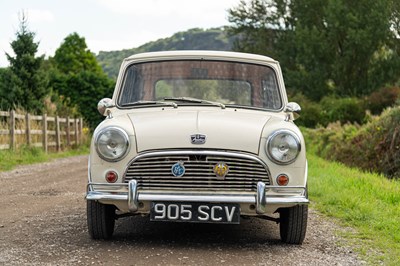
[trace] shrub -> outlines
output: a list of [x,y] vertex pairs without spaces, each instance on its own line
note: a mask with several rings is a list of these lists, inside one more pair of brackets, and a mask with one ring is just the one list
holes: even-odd
[[327,159],[338,160],[339,157],[344,158],[350,157],[355,153],[351,151],[344,153],[343,151],[349,148],[348,144],[357,134],[360,128],[359,124],[352,124],[348,123],[342,126],[340,122],[334,122],[336,123],[331,123],[326,127],[322,127],[315,129],[303,129],[303,132],[306,139],[307,150],[311,150],[322,157]]
[[382,173],[391,178],[400,178],[400,106],[387,109],[379,117],[375,117],[369,122],[362,126],[355,124],[348,124],[342,125],[339,123],[330,124],[326,128],[310,129],[304,130],[307,144],[312,151],[325,158],[339,161],[347,165],[361,168],[370,171],[374,171]]
[[361,99],[355,98],[338,98],[330,96],[326,96],[321,100],[320,104],[323,111],[323,121],[334,122],[338,121],[344,124],[349,122],[352,123],[357,122],[355,123],[361,124],[365,119],[365,112],[364,103]]
[[400,97],[400,87],[384,87],[374,92],[369,96],[367,97],[366,102],[366,106],[371,112],[371,113],[376,115],[381,113],[385,108],[393,106]]
[[331,96],[326,96],[318,103],[310,100],[301,94],[297,94],[289,98],[292,101],[299,103],[302,108],[300,119],[296,120],[296,125],[312,128],[319,126],[326,126],[330,123],[339,122],[342,124],[351,123],[356,123],[360,124],[366,121],[366,114],[363,100],[356,98],[339,98]]
[[367,125],[356,140],[363,144],[363,147],[368,148],[368,157],[372,159],[368,163],[371,170],[377,170],[389,177],[396,177],[400,178],[400,106],[396,106],[398,107],[386,109],[382,114],[379,119]]

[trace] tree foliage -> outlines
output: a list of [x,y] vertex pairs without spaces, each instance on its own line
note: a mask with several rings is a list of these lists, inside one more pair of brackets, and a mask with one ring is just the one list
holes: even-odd
[[5,53],[10,64],[10,67],[1,72],[1,85],[0,89],[1,105],[2,108],[12,108],[16,106],[22,107],[28,111],[39,112],[44,108],[44,99],[49,91],[47,87],[45,74],[41,70],[41,66],[44,60],[43,56],[39,57],[35,56],[37,52],[39,43],[34,42],[35,33],[30,31],[27,26],[27,21],[24,15],[22,13],[19,29],[16,33],[16,39],[10,43],[15,55],[15,56]]
[[90,128],[94,129],[103,118],[97,111],[97,104],[100,99],[112,96],[113,86],[113,81],[109,79],[106,75],[99,75],[98,73],[89,71],[83,71],[77,74],[67,75],[61,75],[54,79],[53,85],[57,85],[57,90],[58,94],[65,96],[67,101],[71,104],[77,106],[77,110],[84,118]]
[[53,90],[65,101],[69,104],[76,106],[77,110],[81,114],[92,129],[101,121],[102,117],[97,111],[97,101],[105,97],[111,97],[113,92],[114,82],[105,75],[94,56],[87,47],[86,43],[84,38],[79,36],[76,32],[66,37],[64,41],[56,51],[54,58],[50,59],[52,68],[49,69],[50,75],[50,84]]
[[362,0],[358,1],[334,0],[252,0],[248,2],[242,0],[236,8],[229,9],[229,20],[233,25],[230,32],[241,35],[235,45],[235,49],[248,52],[270,55],[281,61],[286,77],[286,82],[289,89],[297,89],[311,99],[319,100],[325,95],[331,93],[341,96],[352,97],[367,95],[387,83],[394,82],[399,78],[400,67],[399,14],[399,3],[395,0]]
[[7,95],[9,88],[10,83],[11,85],[11,74],[9,68],[0,68],[0,110],[2,110],[9,109],[10,105]]
[[88,48],[86,44],[85,38],[81,37],[75,32],[66,37],[60,47],[56,50],[54,58],[54,62],[57,67],[59,71],[65,74],[75,74],[79,73],[83,71],[88,71],[92,72],[101,73],[101,67],[99,66],[95,57]]

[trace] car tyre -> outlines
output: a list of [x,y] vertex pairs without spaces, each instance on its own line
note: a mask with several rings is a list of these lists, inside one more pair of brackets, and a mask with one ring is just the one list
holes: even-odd
[[89,234],[92,239],[102,239],[104,240],[111,239],[114,231],[115,221],[115,206],[111,205],[102,204],[96,201],[88,200],[87,203],[87,222]]
[[292,207],[288,208],[284,208],[280,210],[280,236],[282,241],[289,244],[302,244],[304,240],[306,234],[308,214],[308,205],[299,205]]

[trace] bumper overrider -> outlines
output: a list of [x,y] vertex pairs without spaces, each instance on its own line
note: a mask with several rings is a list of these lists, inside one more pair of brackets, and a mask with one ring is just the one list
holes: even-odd
[[[162,201],[175,202],[197,202],[220,203],[254,204],[256,213],[261,214],[266,213],[267,207],[271,205],[282,207],[290,207],[295,205],[308,204],[309,202],[306,192],[306,188],[302,186],[277,186],[267,185],[263,182],[258,182],[256,194],[249,195],[244,195],[231,193],[223,194],[215,194],[209,193],[193,194],[174,192],[162,193],[138,191],[138,185],[137,180],[132,179],[127,183],[109,184],[88,182],[86,200],[92,200],[104,202],[113,202],[118,201],[127,202],[128,208],[131,213],[135,213],[139,211],[140,202]],[[280,194],[272,196],[267,195],[270,190]],[[127,192],[122,192],[113,189],[122,189],[127,190]]]

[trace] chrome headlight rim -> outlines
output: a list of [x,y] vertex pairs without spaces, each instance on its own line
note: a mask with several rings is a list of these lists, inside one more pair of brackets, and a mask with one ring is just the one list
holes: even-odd
[[[266,153],[269,159],[275,163],[281,165],[288,165],[294,162],[297,158],[300,153],[301,149],[301,143],[300,139],[296,133],[290,130],[286,129],[280,129],[275,131],[268,137],[265,148],[266,149]],[[272,140],[280,134],[287,134],[294,138],[295,142],[296,142],[297,154],[291,159],[287,161],[282,161],[278,159],[273,156],[271,151],[272,147]]]
[[[96,135],[94,143],[96,151],[99,157],[104,160],[110,162],[116,162],[122,160],[128,153],[130,149],[129,137],[125,130],[121,128],[114,126],[109,126],[100,130]],[[117,157],[111,158],[106,156],[100,151],[99,144],[99,140],[102,135],[108,131],[115,131],[119,133],[124,138],[124,142],[125,148],[124,152],[122,153]]]

